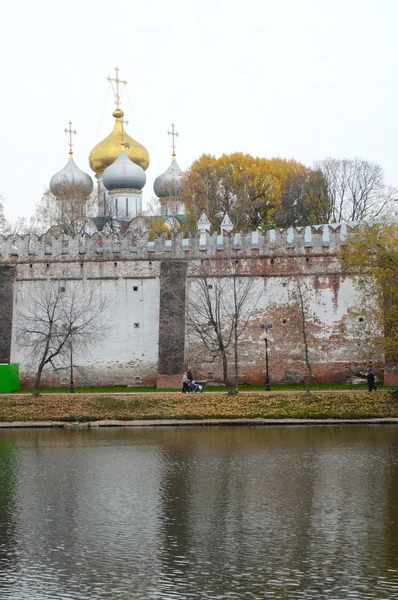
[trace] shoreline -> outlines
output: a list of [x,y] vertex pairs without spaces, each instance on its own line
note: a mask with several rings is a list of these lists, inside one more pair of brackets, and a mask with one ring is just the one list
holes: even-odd
[[22,421],[0,422],[0,429],[34,429],[32,428],[49,429],[88,429],[134,427],[195,427],[216,426],[214,427],[233,426],[288,426],[351,425],[398,425],[398,417],[392,418],[387,417],[383,418],[360,418],[356,419],[338,418],[334,419],[330,418],[305,418],[301,419],[289,418],[261,419],[205,419],[201,420],[181,419],[162,419],[125,421],[121,420],[106,420],[85,422],[51,421]]

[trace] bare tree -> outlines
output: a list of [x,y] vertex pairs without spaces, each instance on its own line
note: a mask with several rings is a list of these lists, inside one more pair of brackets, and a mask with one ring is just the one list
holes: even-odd
[[[187,302],[186,320],[191,333],[202,342],[207,354],[207,360],[212,363],[221,358],[223,373],[223,380],[228,389],[228,393],[238,392],[239,372],[239,342],[256,308],[263,291],[263,287],[258,291],[255,286],[255,279],[238,273],[235,261],[231,261],[229,265],[229,273],[222,277],[211,276],[211,264],[193,279]],[[234,386],[231,382],[229,367],[229,358],[232,353],[233,358],[234,372]]]
[[87,231],[90,221],[89,217],[94,214],[97,199],[95,191],[89,195],[86,188],[82,185],[78,184],[72,184],[61,190],[60,188],[58,196],[54,196],[50,190],[46,190],[41,200],[37,206],[31,222],[31,230],[36,233],[41,234],[52,228],[52,232],[73,236],[83,235]]
[[335,222],[348,221],[356,221],[375,218],[390,208],[397,194],[397,189],[386,185],[383,170],[379,164],[357,158],[351,159],[338,159],[329,158],[314,163],[314,168],[321,172],[326,182],[328,195],[331,205],[330,219]]
[[307,370],[307,375],[305,383],[306,394],[310,396],[310,388],[312,377],[312,369],[310,357],[308,329],[309,311],[309,302],[310,296],[308,288],[302,277],[296,275],[293,279],[293,288],[290,294],[291,300],[297,304],[299,315],[299,320],[304,348],[305,363]]
[[48,364],[55,368],[69,360],[70,344],[72,343],[76,352],[88,351],[91,345],[100,339],[106,329],[108,306],[106,301],[90,283],[81,281],[63,281],[59,280],[50,282],[33,282],[31,291],[23,297],[21,307],[17,313],[17,342],[20,348],[29,351],[29,357],[35,365],[36,371],[33,396],[38,396],[40,391],[40,384],[43,370]]
[[151,196],[149,200],[150,201],[147,201],[145,209],[144,209],[142,214],[147,217],[159,215],[161,210],[160,203],[158,198],[154,196]]
[[23,235],[29,232],[31,223],[24,217],[19,217],[15,222],[11,222],[7,220],[4,213],[3,196],[0,195],[0,235],[9,236]]
[[5,235],[7,235],[8,223],[4,213],[3,198],[2,194],[1,196],[0,194],[0,234]]
[[290,312],[291,316],[291,329],[297,337],[298,342],[297,347],[303,347],[299,351],[303,358],[307,372],[305,379],[305,384],[306,394],[310,396],[310,387],[312,379],[312,360],[311,355],[314,348],[316,330],[320,327],[320,321],[317,315],[317,305],[322,304],[322,299],[316,296],[316,292],[313,285],[313,279],[301,273],[297,273],[287,278],[288,287],[287,285],[288,303],[286,307]]

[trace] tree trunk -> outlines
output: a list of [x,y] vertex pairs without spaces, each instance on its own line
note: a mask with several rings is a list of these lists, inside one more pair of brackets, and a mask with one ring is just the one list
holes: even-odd
[[227,388],[228,395],[232,395],[234,393],[233,389],[229,380],[228,373],[227,357],[225,351],[224,347],[222,350],[223,371],[223,376],[224,382]]
[[235,372],[235,393],[239,393],[239,372],[238,351],[238,342],[237,321],[237,315],[235,315],[234,332],[234,350]]
[[44,368],[44,364],[40,364],[37,371],[34,384],[33,395],[35,397],[39,397],[40,393],[40,384],[42,372],[43,368]]
[[301,314],[302,322],[302,326],[303,338],[305,350],[305,361],[307,368],[307,372],[308,372],[305,384],[306,395],[311,395],[310,388],[312,376],[312,370],[310,362],[307,336],[306,325],[306,316],[305,312],[304,301],[301,287],[299,281],[297,285],[300,303]]

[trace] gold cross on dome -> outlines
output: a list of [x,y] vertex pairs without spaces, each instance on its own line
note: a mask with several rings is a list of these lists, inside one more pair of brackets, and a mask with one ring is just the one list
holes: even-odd
[[69,134],[69,140],[68,144],[70,149],[69,152],[69,154],[73,155],[72,146],[73,146],[72,137],[73,133],[74,135],[78,134],[76,130],[72,130],[72,122],[70,121],[68,122],[69,128],[69,129],[64,128],[64,132]]
[[171,146],[173,151],[172,153],[172,157],[175,158],[176,155],[175,150],[176,146],[175,145],[175,137],[178,137],[179,135],[177,131],[176,133],[174,128],[175,126],[173,122],[172,124],[172,130],[167,132],[168,134],[172,136],[172,142]]
[[127,81],[119,79],[119,68],[116,66],[115,68],[116,74],[115,78],[111,78],[109,75],[107,79],[110,83],[115,83],[115,91],[114,89],[115,97],[115,101],[117,109],[120,109],[121,95],[119,88],[119,85],[122,84],[127,85]]

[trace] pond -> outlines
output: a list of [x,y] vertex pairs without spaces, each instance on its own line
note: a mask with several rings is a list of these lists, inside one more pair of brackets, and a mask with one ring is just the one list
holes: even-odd
[[152,427],[84,430],[60,429],[0,430],[0,598],[17,600],[98,599],[250,599],[386,599],[398,598],[398,426],[242,427]]

